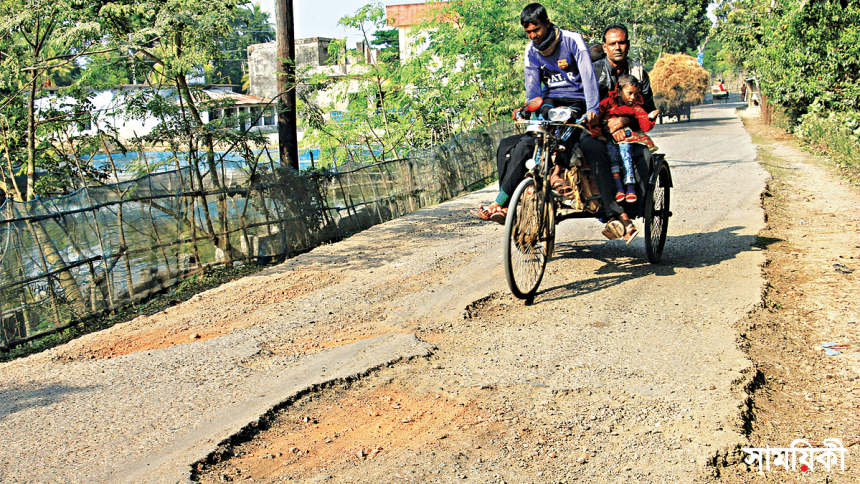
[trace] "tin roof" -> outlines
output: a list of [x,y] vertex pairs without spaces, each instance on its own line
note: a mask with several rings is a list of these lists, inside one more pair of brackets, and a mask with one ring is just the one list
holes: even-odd
[[211,100],[219,100],[230,99],[234,100],[236,104],[244,105],[263,104],[268,104],[272,100],[264,98],[221,90],[203,90],[202,92],[208,96]]

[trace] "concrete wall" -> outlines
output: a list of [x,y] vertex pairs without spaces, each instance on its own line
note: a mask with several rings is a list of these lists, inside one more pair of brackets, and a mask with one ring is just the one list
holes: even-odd
[[250,85],[249,90],[249,95],[266,98],[274,98],[277,94],[276,75],[277,69],[276,62],[276,42],[256,44],[248,46],[248,56],[249,78]]
[[[249,95],[267,98],[273,98],[277,96],[277,71],[276,42],[257,44],[248,46],[249,78],[250,84]],[[333,39],[314,37],[312,38],[296,40],[296,63],[298,69],[309,67],[314,68],[327,66],[329,60],[328,47]]]

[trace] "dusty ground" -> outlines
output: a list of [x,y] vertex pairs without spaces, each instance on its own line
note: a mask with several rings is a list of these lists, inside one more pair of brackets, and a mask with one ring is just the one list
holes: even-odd
[[[271,313],[254,313],[258,307],[264,305],[276,305],[339,282],[334,274],[311,270],[285,272],[265,271],[252,276],[253,284],[242,281],[234,281],[213,290],[198,294],[185,303],[149,316],[141,316],[131,321],[91,335],[62,347],[58,352],[57,359],[71,361],[86,359],[106,359],[137,352],[167,348],[181,344],[205,340],[260,325],[270,317]],[[267,348],[271,353],[297,356],[316,353],[324,349],[391,332],[391,328],[367,325],[367,318],[347,316],[323,320],[313,332],[305,328],[295,328],[295,335],[280,339],[278,343]]]

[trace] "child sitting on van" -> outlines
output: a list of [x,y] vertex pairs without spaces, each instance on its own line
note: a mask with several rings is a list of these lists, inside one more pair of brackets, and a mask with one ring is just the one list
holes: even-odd
[[[650,137],[643,133],[653,129],[659,110],[647,114],[642,106],[644,101],[640,93],[640,85],[638,79],[631,75],[623,75],[619,77],[617,89],[609,93],[608,97],[600,103],[599,120],[590,130],[593,137],[606,141],[605,135],[610,134],[606,128],[607,120],[611,118],[622,117],[635,117],[638,122],[639,130],[625,128],[625,139],[621,141],[611,140],[607,143],[607,149],[612,165],[612,170],[617,189],[616,201],[632,203],[637,201],[633,163],[630,147],[631,143],[645,144],[651,151],[656,151],[656,147]],[[622,183],[622,163],[624,171]]]

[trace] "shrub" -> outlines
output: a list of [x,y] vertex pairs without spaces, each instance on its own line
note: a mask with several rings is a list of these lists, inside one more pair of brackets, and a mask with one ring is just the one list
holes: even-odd
[[825,112],[818,103],[813,103],[809,113],[800,116],[799,122],[794,128],[793,132],[815,151],[828,154],[839,161],[851,165],[855,168],[860,168],[860,157],[857,153],[856,147],[860,144],[860,112],[855,111],[837,112]]

